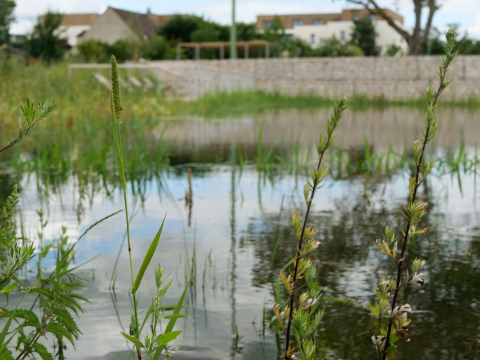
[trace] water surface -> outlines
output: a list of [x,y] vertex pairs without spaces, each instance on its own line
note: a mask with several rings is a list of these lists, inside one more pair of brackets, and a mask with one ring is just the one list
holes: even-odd
[[[263,145],[267,148],[277,141],[276,152],[293,159],[295,144],[299,138],[302,157],[314,144],[328,114],[327,110],[285,110],[235,118],[209,120],[198,118],[172,119],[166,135],[177,139],[171,155],[172,166],[158,176],[130,182],[127,192],[132,213],[138,210],[131,224],[133,261],[137,270],[166,213],[165,227],[153,263],[161,263],[173,281],[164,301],[165,305],[175,304],[184,289],[191,266],[195,262],[196,273],[186,299],[188,318],[177,321],[177,328],[185,330],[172,346],[171,359],[277,359],[282,343],[273,330],[263,328],[262,315],[265,306],[267,323],[272,319],[275,300],[275,285],[280,270],[294,255],[296,243],[289,223],[294,211],[304,212],[303,191],[306,173],[279,169],[267,176],[255,167],[258,133],[263,122]],[[317,275],[323,289],[325,313],[319,337],[332,359],[373,359],[375,353],[370,338],[376,329],[368,308],[380,278],[394,276],[395,266],[382,255],[374,243],[388,224],[399,230],[404,219],[400,209],[407,201],[408,169],[390,175],[345,175],[335,180],[330,177],[317,195],[310,223],[319,228],[318,237],[322,244],[314,257],[319,270]],[[461,168],[454,173],[433,173],[419,195],[430,204],[423,223],[431,232],[412,241],[408,248],[408,258],[422,257],[428,261],[424,271],[426,284],[423,288],[409,288],[401,293],[400,301],[410,303],[415,310],[410,328],[415,334],[409,343],[398,341],[397,359],[474,359],[476,355],[468,347],[478,340],[480,281],[477,250],[480,244],[480,216],[477,210],[476,170]],[[125,230],[124,215],[119,214],[97,226],[80,242],[75,262],[79,264],[98,256],[76,273],[89,280],[81,293],[93,303],[85,305],[86,313],[78,320],[83,336],[67,354],[70,359],[128,359],[129,348],[119,331],[128,331],[131,311],[130,272],[126,245],[120,248]],[[45,233],[47,241],[57,239],[64,224],[72,241],[96,220],[123,208],[123,197],[118,187],[90,183],[85,190],[73,176],[53,188],[33,172],[18,179],[11,175],[4,176],[5,186],[20,181],[22,214],[27,233],[32,240],[37,239],[38,217],[35,210],[43,208],[49,220]],[[424,114],[418,110],[393,108],[375,111],[349,112],[340,126],[335,145],[343,150],[362,149],[366,138],[373,151],[381,154],[392,144],[399,151],[421,134]],[[477,113],[449,109],[444,111],[433,152],[439,157],[458,153],[461,143],[465,140],[465,155],[474,157],[479,121]],[[152,265],[139,292],[142,315],[150,305],[150,289],[154,289]],[[192,168],[193,206],[187,206],[183,198],[188,187],[187,168]],[[115,291],[110,288],[113,266],[120,249],[120,262]],[[248,164],[239,166],[238,149],[244,154]],[[273,257],[278,236],[281,240]],[[11,298],[14,304],[20,293]]]

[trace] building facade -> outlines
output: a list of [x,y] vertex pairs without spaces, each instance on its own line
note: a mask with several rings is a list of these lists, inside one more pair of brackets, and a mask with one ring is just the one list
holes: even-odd
[[[383,18],[379,15],[373,15],[365,9],[345,9],[340,13],[329,13],[307,14],[278,15],[258,15],[256,25],[258,30],[264,29],[270,26],[273,19],[276,16],[280,18],[287,33],[292,33],[293,27],[311,25],[325,25],[331,22],[351,21],[363,18],[368,15],[373,20],[379,20]],[[404,20],[402,16],[388,9],[382,9],[396,21],[403,24]]]
[[[58,30],[58,33],[61,37],[66,39],[69,46],[73,48],[77,45],[78,41],[78,36],[87,31],[88,31],[99,15],[92,13],[84,13],[80,14],[67,14],[63,15],[63,18],[60,26]],[[44,22],[45,14],[42,18],[42,22]]]
[[[351,39],[351,35],[354,26],[353,21],[367,17],[372,20],[378,35],[376,39],[377,46],[379,46],[383,55],[391,45],[396,45],[404,52],[408,52],[408,46],[404,38],[397,32],[379,15],[372,14],[365,9],[345,9],[341,13],[294,15],[278,15],[282,22],[286,33],[303,40],[309,44],[314,48],[321,46],[331,37],[335,37],[343,42],[347,42]],[[257,29],[261,30],[269,27],[276,15],[261,15],[257,17]],[[392,17],[398,26],[408,31],[410,30],[404,25],[402,16],[388,9],[382,9]]]
[[[314,48],[321,46],[331,37],[335,37],[341,41],[346,42],[350,41],[354,25],[352,21],[338,21],[320,25],[307,25],[294,27],[292,32],[293,36],[303,40],[308,43]],[[376,45],[380,47],[380,52],[383,56],[389,47],[393,45],[399,46],[403,53],[408,53],[408,45],[403,37],[396,31],[384,20],[374,20],[373,23],[377,32]],[[398,25],[408,31],[410,30],[398,22]]]

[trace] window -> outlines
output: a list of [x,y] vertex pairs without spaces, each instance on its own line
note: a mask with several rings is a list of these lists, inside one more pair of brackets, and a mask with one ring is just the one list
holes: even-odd
[[263,29],[266,29],[270,27],[272,23],[272,21],[263,21]]
[[340,33],[340,40],[345,41],[345,31],[342,30]]
[[324,23],[323,19],[314,19],[313,21],[313,25],[323,25]]
[[358,16],[357,15],[353,15],[352,18],[353,22],[354,21],[358,20]]
[[365,14],[364,19],[370,19],[372,21],[376,20],[375,19],[375,15],[366,15]]
[[310,37],[310,42],[311,44],[315,44],[315,34],[311,34]]
[[292,21],[292,25],[293,27],[298,26],[302,26],[303,24],[303,20],[299,19],[295,19]]

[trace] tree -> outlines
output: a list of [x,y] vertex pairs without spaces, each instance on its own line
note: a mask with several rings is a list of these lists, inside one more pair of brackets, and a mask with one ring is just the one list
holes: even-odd
[[203,24],[198,28],[190,34],[190,40],[193,42],[210,42],[219,41],[220,37],[220,31],[216,30],[215,27],[207,23],[208,24]]
[[272,19],[272,20],[269,26],[264,29],[264,33],[263,36],[265,40],[274,42],[278,43],[280,42],[286,38],[285,32],[285,28],[282,21],[280,17],[276,16]]
[[58,60],[63,58],[67,44],[66,39],[61,38],[59,28],[63,19],[63,14],[48,12],[43,19],[39,18],[37,25],[35,25],[30,42],[29,43],[31,56],[40,57],[49,62],[53,60]]
[[0,44],[6,43],[9,44],[9,33],[10,25],[14,20],[13,11],[16,5],[14,0],[0,0]]
[[378,34],[372,21],[369,17],[359,20],[354,20],[354,26],[353,30],[351,34],[351,44],[360,48],[361,48],[365,56],[377,56],[380,54],[380,50],[376,43],[376,38]]
[[227,26],[208,21],[200,17],[175,15],[162,27],[159,29],[158,34],[164,37],[167,41],[174,42],[190,42],[213,41],[229,41],[229,27]]
[[236,23],[237,33],[237,40],[240,41],[249,41],[254,40],[262,38],[261,37],[256,28],[256,23],[248,23],[238,22]]
[[[409,55],[420,55],[427,44],[434,14],[440,8],[440,0],[413,0],[415,16],[415,26],[412,32],[407,31],[400,27],[395,21],[392,16],[382,9],[377,3],[378,0],[345,0],[351,3],[364,6],[371,14],[379,15],[406,40],[409,48]],[[421,24],[422,18],[422,13],[424,8],[428,8],[428,14],[426,23],[423,29]]]

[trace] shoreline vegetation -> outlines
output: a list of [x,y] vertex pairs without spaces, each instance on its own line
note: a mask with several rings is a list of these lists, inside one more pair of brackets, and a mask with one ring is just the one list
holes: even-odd
[[[68,75],[68,68],[64,64],[49,66],[39,64],[28,66],[11,62],[5,62],[0,67],[0,100],[0,127],[7,132],[11,128],[15,128],[19,108],[8,104],[17,104],[33,97],[44,98],[51,96],[56,98],[59,105],[52,115],[51,121],[58,123],[62,118],[67,124],[76,121],[94,120],[98,121],[108,115],[102,104],[109,98],[109,89],[94,78],[95,70],[77,70]],[[124,118],[131,120],[139,120],[192,115],[208,117],[227,116],[236,116],[273,110],[294,108],[309,109],[332,107],[340,97],[323,97],[309,92],[293,96],[258,91],[209,94],[198,99],[190,99],[172,96],[165,96],[162,85],[155,77],[149,77],[155,87],[149,90],[141,89],[126,85],[121,90],[128,95],[124,101]],[[373,108],[380,109],[391,107],[400,107],[423,108],[425,99],[421,98],[415,99],[390,100],[383,98],[354,95],[349,97],[350,111],[359,111]],[[480,108],[480,97],[461,101],[447,100],[442,103],[442,107],[474,109]],[[119,69],[120,76],[125,79],[130,74],[124,69]],[[135,76],[149,76],[147,72],[136,71]],[[100,73],[106,78],[110,77],[105,68]]]

